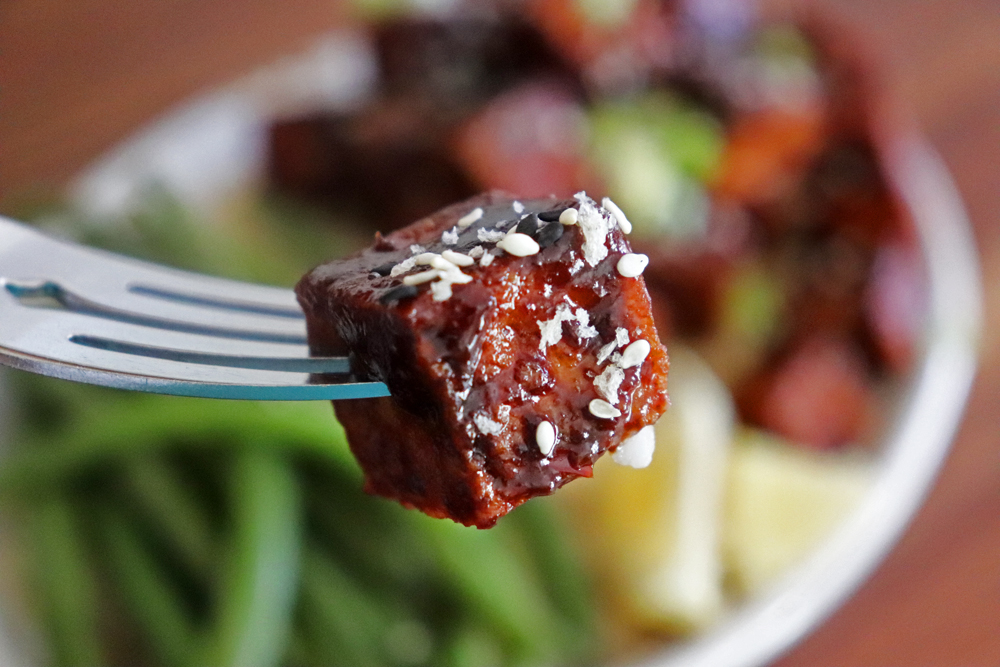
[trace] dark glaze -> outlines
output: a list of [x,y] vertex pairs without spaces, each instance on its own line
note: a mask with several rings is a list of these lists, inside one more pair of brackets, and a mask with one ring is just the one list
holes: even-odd
[[[510,229],[520,221],[509,196],[492,192],[451,207],[379,240],[378,245],[351,258],[321,266],[303,279],[297,290],[307,316],[313,351],[321,354],[350,352],[355,375],[387,382],[393,399],[336,402],[336,409],[366,474],[369,490],[396,498],[436,516],[448,516],[466,524],[488,527],[502,514],[532,496],[550,493],[573,477],[589,476],[595,459],[653,421],[666,409],[666,355],[653,328],[649,299],[641,279],[625,279],[616,272],[616,261],[631,248],[617,227],[607,235],[608,256],[593,268],[583,260],[583,235],[578,227],[567,227],[552,244],[531,257],[519,258],[495,249],[495,243],[479,241],[480,229]],[[402,284],[402,276],[381,275],[386,265],[407,260],[415,243],[436,254],[450,249],[467,254],[477,244],[499,254],[487,268],[477,264],[462,269],[474,281],[454,287],[451,299],[433,302],[428,283],[420,286],[416,297],[380,303]],[[596,364],[597,351],[614,338],[617,327],[627,328],[631,342],[643,337],[653,345],[651,355],[640,367],[627,369],[618,394],[621,417],[607,421],[589,414],[588,403],[598,396],[592,382],[605,366]],[[598,335],[583,338],[576,323],[562,324],[562,340],[541,352],[539,322],[552,319],[565,299],[587,312]],[[485,210],[481,219],[460,232],[456,245],[442,244],[440,236],[477,205]],[[535,429],[543,419],[552,422],[558,435],[554,453],[544,458],[535,441]],[[542,199],[523,202],[525,215],[579,206],[575,200]],[[475,420],[477,414],[502,423],[501,410],[508,411],[506,425],[498,434],[484,433]],[[382,434],[369,425],[376,420],[408,425],[408,433]],[[434,465],[425,465],[418,450],[434,451]],[[541,222],[535,235],[560,222]],[[429,269],[418,265],[411,273]]]

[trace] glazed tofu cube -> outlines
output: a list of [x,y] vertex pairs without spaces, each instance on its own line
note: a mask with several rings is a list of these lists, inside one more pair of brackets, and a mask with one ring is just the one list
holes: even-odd
[[519,201],[503,193],[491,192],[451,206],[383,238],[359,254],[318,267],[302,279],[296,289],[307,319],[310,343],[314,354],[349,354],[356,377],[386,382],[392,397],[334,402],[336,413],[365,474],[367,490],[438,517],[485,528],[528,498],[548,494],[574,478],[591,475],[592,463],[606,451],[619,451],[621,460],[640,466],[652,448],[651,426],[667,408],[667,356],[654,328],[649,297],[641,277],[645,256],[632,253],[625,235],[628,219],[608,200],[601,206],[582,193],[567,201],[554,198]]

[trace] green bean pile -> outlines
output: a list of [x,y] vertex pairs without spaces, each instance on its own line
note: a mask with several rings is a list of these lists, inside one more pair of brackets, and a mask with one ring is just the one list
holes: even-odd
[[236,667],[275,665],[369,666],[578,664],[592,661],[597,641],[589,587],[558,521],[544,500],[521,507],[490,531],[479,531],[425,516],[363,493],[361,475],[327,403],[248,403],[132,394],[11,372],[8,378],[16,412],[12,451],[0,467],[0,510],[15,529],[26,598],[46,650],[46,665],[140,665]]

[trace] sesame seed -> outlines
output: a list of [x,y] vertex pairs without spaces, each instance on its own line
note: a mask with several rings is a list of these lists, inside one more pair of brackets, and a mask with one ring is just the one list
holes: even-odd
[[426,265],[430,264],[434,258],[440,256],[436,253],[430,252],[425,252],[418,255],[413,258],[417,264]]
[[377,266],[372,269],[372,273],[374,273],[380,276],[388,276],[392,270],[395,266],[395,262],[390,262]]
[[426,283],[439,277],[440,272],[437,270],[430,270],[406,276],[403,279],[403,284],[411,286]]
[[441,280],[457,284],[466,284],[472,281],[473,277],[464,273],[457,269],[449,271],[444,271],[440,272],[441,276]]
[[390,289],[381,296],[379,300],[382,304],[387,304],[404,299],[411,298],[417,295],[418,291],[415,286],[405,285],[399,285]]
[[483,216],[484,211],[481,207],[477,207],[460,218],[457,222],[459,228],[463,229],[480,220]]
[[648,256],[644,254],[634,253],[627,253],[620,258],[617,264],[617,270],[620,275],[629,278],[636,277],[642,274],[649,262]]
[[538,218],[533,214],[524,217],[517,225],[515,229],[517,233],[521,233],[533,237],[538,230],[539,224]]
[[474,259],[468,255],[464,254],[449,249],[443,251],[441,255],[443,259],[450,262],[454,265],[460,267],[470,266],[474,263]]
[[443,271],[458,270],[459,267],[442,256],[434,256],[429,263],[432,267]]
[[524,205],[520,202],[515,200],[512,204],[513,210],[518,214],[523,213],[524,209]]
[[554,427],[549,421],[542,421],[538,426],[536,430],[536,443],[543,456],[549,456],[553,450],[556,440],[556,435]]
[[624,234],[629,234],[632,230],[632,225],[622,210],[608,197],[604,197],[602,200],[602,206],[611,213],[615,220],[618,224]]
[[546,222],[554,222],[558,221],[561,215],[566,209],[554,209],[547,211],[541,212],[537,214],[539,220]]
[[606,401],[602,399],[593,399],[589,404],[588,408],[592,415],[601,419],[613,419],[621,416],[621,412],[616,408]]
[[620,363],[621,368],[628,368],[642,364],[648,355],[651,349],[650,343],[646,340],[640,339],[632,343],[624,349]]
[[540,248],[538,243],[528,235],[516,232],[507,236],[496,245],[513,256],[524,257],[539,253]]
[[545,248],[554,244],[563,235],[564,229],[562,225],[554,223],[548,223],[535,234],[535,238],[541,248]]
[[452,295],[452,283],[448,281],[441,280],[431,283],[432,299],[436,302],[444,301],[450,299]]
[[576,208],[566,208],[560,215],[558,219],[559,222],[564,225],[571,226],[577,224],[579,214]]

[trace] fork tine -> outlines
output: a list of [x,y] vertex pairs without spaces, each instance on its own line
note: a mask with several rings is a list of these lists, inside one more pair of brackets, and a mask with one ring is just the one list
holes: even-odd
[[[74,381],[123,389],[182,396],[242,400],[275,400],[286,401],[309,400],[336,400],[390,396],[386,384],[379,382],[348,382],[315,375],[258,371],[250,371],[246,369],[203,366],[206,370],[198,380],[181,379],[173,375],[173,367],[165,367],[163,376],[127,373],[33,357],[5,348],[0,348],[0,359],[7,365],[31,372]],[[260,382],[259,373],[269,373],[271,382]],[[169,365],[177,362],[162,362]]]
[[189,328],[214,329],[257,332],[262,336],[302,343],[305,336],[304,322],[294,294],[289,290],[200,275],[157,265],[50,238],[0,216],[0,256],[4,277],[8,285],[50,285],[61,291],[67,299],[67,307],[81,308],[106,315],[128,313],[132,319],[152,318],[180,323]]
[[282,356],[274,357],[235,355],[219,353],[209,353],[173,348],[162,347],[88,335],[71,335],[68,342],[80,345],[125,354],[190,363],[252,369],[299,373],[350,374],[349,361],[346,357],[290,357]]
[[[139,325],[154,329],[184,332],[229,339],[301,345],[306,343],[304,322],[301,316],[297,319],[282,315],[275,316],[283,319],[269,320],[263,315],[249,315],[245,309],[239,315],[232,312],[236,307],[225,302],[193,308],[178,307],[172,304],[165,305],[141,303],[128,304],[128,300],[120,295],[108,297],[116,303],[130,307],[113,306],[90,299],[55,281],[40,281],[26,282],[3,279],[2,283],[6,290],[27,306],[54,306],[76,314],[80,314],[111,321]],[[249,308],[250,304],[242,304],[240,308]]]
[[[202,397],[267,400],[347,399],[390,395],[381,382],[351,382],[346,358],[309,358],[303,319],[291,291],[186,273],[51,239],[16,223],[0,218],[0,280],[6,289],[0,291],[0,360],[11,366],[51,376],[133,390]],[[39,307],[39,301],[57,302],[61,308]]]
[[[284,304],[285,298],[292,293],[285,290],[279,290],[283,302],[279,304],[277,299],[258,298],[253,301],[239,300],[235,294],[223,299],[218,295],[206,295],[200,291],[196,292],[181,291],[177,286],[170,288],[139,283],[130,283],[127,288],[131,293],[182,303],[242,312],[301,320],[303,315],[297,303]],[[232,291],[231,284],[226,291]]]
[[351,381],[346,358],[309,358],[307,347],[252,341],[237,341],[103,320],[75,313],[22,307],[10,294],[0,294],[0,312],[11,312],[2,301],[21,309],[16,318],[0,317],[0,338],[9,344],[0,348],[0,356],[8,365],[42,374],[125,389],[201,397],[264,400],[300,400],[357,398],[389,395],[385,385],[378,382],[359,383]]

